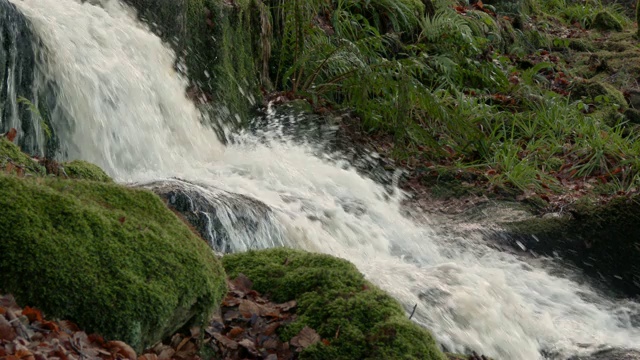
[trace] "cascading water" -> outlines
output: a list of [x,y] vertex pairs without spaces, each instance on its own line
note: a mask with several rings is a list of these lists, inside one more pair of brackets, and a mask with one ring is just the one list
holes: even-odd
[[[136,20],[132,13],[115,0],[96,0],[89,3],[78,0],[9,0],[29,19],[47,54],[40,66],[42,72],[57,85],[57,98],[69,121],[51,120],[68,157],[85,159],[103,167],[119,181],[143,183],[179,178],[192,182],[205,189],[218,189],[202,195],[214,198],[217,190],[240,194],[261,202],[273,212],[268,218],[281,236],[280,243],[339,256],[352,261],[369,279],[389,292],[408,307],[419,304],[414,319],[431,330],[442,344],[452,350],[474,349],[500,359],[531,360],[545,358],[564,359],[574,354],[590,353],[599,346],[638,347],[640,343],[639,305],[635,302],[610,300],[586,286],[565,278],[553,276],[510,255],[489,248],[473,237],[461,238],[439,235],[420,214],[402,215],[400,202],[403,195],[397,191],[391,197],[381,186],[346,167],[314,156],[310,148],[282,140],[260,141],[250,135],[239,136],[232,146],[222,147],[202,116],[184,94],[185,83],[172,69],[175,54]],[[274,245],[274,240],[244,231],[231,232],[229,241],[262,247]]]

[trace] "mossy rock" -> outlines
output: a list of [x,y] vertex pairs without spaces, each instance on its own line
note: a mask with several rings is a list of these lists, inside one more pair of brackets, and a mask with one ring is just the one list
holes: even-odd
[[354,265],[345,260],[329,256],[282,248],[227,255],[223,259],[223,265],[231,278],[244,274],[254,282],[254,289],[265,294],[275,302],[298,301],[297,320],[282,331],[279,336],[288,341],[305,326],[313,328],[322,338],[330,341],[329,345],[318,343],[303,350],[300,359],[419,359],[424,360],[435,359],[442,360],[446,359],[428,331],[411,322],[398,302],[366,280]]
[[640,239],[640,228],[636,225],[640,220],[640,195],[631,198],[623,197],[616,198],[603,205],[585,198],[568,208],[564,216],[549,216],[504,224],[509,236],[502,238],[524,246],[540,254],[551,255],[559,255],[573,261],[579,266],[583,267],[586,273],[607,278],[620,289],[632,296],[640,294],[640,248],[637,244]]
[[578,100],[582,98],[586,98],[592,100],[596,100],[602,97],[602,100],[617,104],[624,108],[629,107],[622,93],[609,84],[601,82],[589,80],[577,80],[571,85],[569,89],[571,93],[571,99]]
[[591,28],[608,31],[612,30],[619,32],[623,30],[623,24],[612,14],[609,11],[605,10],[597,13],[594,17],[590,27]]
[[37,175],[44,175],[46,171],[45,171],[44,167],[40,166],[38,163],[22,152],[18,146],[4,137],[0,137],[0,171],[5,170],[8,164],[22,168],[26,174]]
[[76,160],[69,162],[62,165],[66,173],[70,178],[77,179],[82,179],[101,182],[113,182],[113,180],[99,167],[93,164],[80,160]]
[[107,338],[125,341],[139,351],[161,340],[191,321],[203,321],[206,315],[216,308],[226,291],[224,271],[205,242],[195,235],[151,192],[129,188],[111,183],[55,178],[21,178],[0,174],[0,290],[14,295],[20,304],[38,307],[49,316],[73,321],[88,332],[96,332]]

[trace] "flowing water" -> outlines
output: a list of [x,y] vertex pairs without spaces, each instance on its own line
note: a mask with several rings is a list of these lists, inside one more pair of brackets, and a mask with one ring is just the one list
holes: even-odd
[[551,275],[544,267],[528,264],[511,255],[487,248],[477,237],[443,236],[436,229],[448,224],[427,225],[432,222],[419,214],[404,215],[400,203],[403,195],[397,191],[390,195],[378,183],[359,175],[345,164],[313,155],[312,148],[283,140],[259,141],[250,134],[239,135],[232,145],[223,146],[206,123],[213,120],[204,118],[185,96],[186,82],[174,72],[174,53],[136,20],[134,14],[115,0],[98,0],[82,3],[78,0],[9,0],[29,19],[47,54],[38,66],[44,76],[57,84],[59,103],[68,120],[52,121],[67,157],[84,159],[100,165],[119,181],[125,183],[143,183],[176,177],[187,180],[204,189],[219,189],[259,200],[272,210],[271,220],[279,235],[275,239],[242,231],[232,233],[230,241],[259,247],[285,245],[332,254],[352,261],[372,281],[401,301],[408,309],[418,304],[414,319],[433,331],[439,342],[452,350],[473,349],[501,359],[526,360],[549,358],[565,359],[574,354],[588,353],[600,346],[640,347],[639,307],[637,303],[609,299],[588,287],[566,278]]

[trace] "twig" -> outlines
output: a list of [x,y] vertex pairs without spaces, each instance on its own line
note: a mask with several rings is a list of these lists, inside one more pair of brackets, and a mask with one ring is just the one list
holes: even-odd
[[411,320],[416,310],[418,304],[416,303],[414,306],[412,311],[409,317],[409,320]]

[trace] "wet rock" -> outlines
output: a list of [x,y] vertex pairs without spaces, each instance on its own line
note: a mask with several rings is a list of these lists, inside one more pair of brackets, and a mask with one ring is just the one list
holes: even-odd
[[210,245],[216,251],[225,253],[280,246],[285,245],[285,236],[273,212],[266,204],[246,196],[225,191],[215,188],[203,186],[180,180],[173,180],[152,183],[141,186],[153,191],[166,201],[168,206],[175,211],[181,214]]
[[634,350],[616,349],[610,349],[606,350],[603,350],[587,356],[574,356],[568,360],[640,360],[640,352]]
[[520,221],[503,223],[507,230],[495,239],[509,244],[514,248],[524,248],[532,250],[539,254],[562,257],[572,261],[587,273],[597,278],[604,278],[617,288],[632,296],[640,294],[640,228],[636,226],[640,220],[640,195],[629,197],[620,197],[612,200],[605,205],[583,201],[566,209],[561,216],[546,217],[537,217]]

